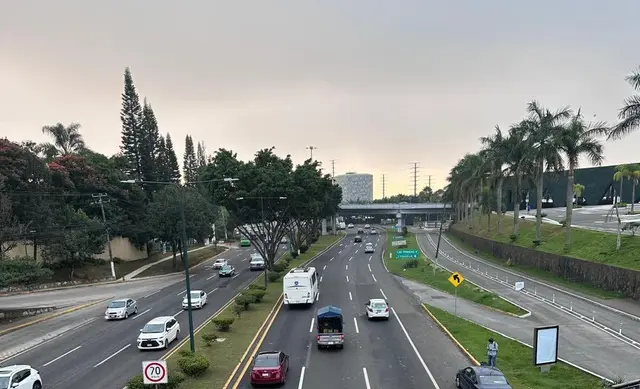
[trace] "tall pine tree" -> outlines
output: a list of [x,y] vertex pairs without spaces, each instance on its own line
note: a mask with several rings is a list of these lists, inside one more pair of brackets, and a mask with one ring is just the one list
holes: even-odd
[[158,181],[165,182],[171,181],[172,177],[168,152],[166,146],[164,137],[161,135],[159,135],[158,140],[156,147],[157,152],[156,163],[156,171],[155,173]]
[[194,182],[198,180],[198,164],[195,151],[192,137],[188,134],[185,139],[185,147],[183,163],[183,171],[185,182]]
[[197,156],[196,154],[198,168],[199,172],[206,166],[207,162],[206,153],[206,149],[204,143],[205,142],[198,142],[197,145]]
[[130,69],[127,67],[124,74],[124,91],[122,95],[122,107],[120,115],[122,126],[121,137],[122,143],[121,148],[122,152],[128,163],[128,174],[132,179],[143,180],[144,178],[141,159],[141,146],[142,108],[140,104],[139,97],[134,86]]
[[181,181],[181,177],[180,168],[178,163],[177,158],[170,135],[171,134],[167,133],[165,140],[167,160],[168,162],[168,170],[169,177],[168,181],[179,183]]
[[140,162],[143,179],[147,181],[157,181],[156,172],[156,160],[158,157],[158,150],[157,150],[159,138],[158,124],[153,109],[145,98],[143,108],[143,112],[141,129],[140,148]]

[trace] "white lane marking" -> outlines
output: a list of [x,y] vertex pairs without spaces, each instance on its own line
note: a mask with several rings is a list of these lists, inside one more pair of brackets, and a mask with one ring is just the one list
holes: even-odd
[[246,261],[250,258],[245,258],[241,260],[243,261],[242,262]]
[[387,297],[381,288],[380,291],[382,295],[385,300],[387,299]]
[[184,312],[184,309],[180,311],[173,315],[172,315],[174,318],[183,312]]
[[370,271],[371,273],[372,271],[370,264],[368,264],[368,267]]
[[375,283],[376,281],[377,283],[377,280],[374,274],[372,272],[372,277]]
[[154,292],[149,294],[142,297],[143,299],[146,298],[147,298],[160,292],[160,290],[158,290]]
[[358,248],[355,252],[355,254],[357,254],[359,250]]
[[350,293],[349,291],[349,296],[350,300],[353,300],[352,295],[351,291]]
[[337,254],[340,254],[342,250],[341,250],[337,252],[339,253]]
[[368,261],[370,262],[372,258],[372,256],[370,256]]
[[305,374],[305,366],[303,366],[301,370],[301,373],[298,386],[298,389],[302,389],[303,385],[304,378]]
[[349,278],[347,275],[346,277],[346,281],[348,284],[349,280]]
[[122,348],[111,355],[105,359],[93,366],[95,368],[101,365],[117,355],[132,345],[130,344],[128,344]]
[[315,318],[312,318],[310,327],[309,331],[310,333],[313,332],[314,326]]
[[332,259],[331,257],[329,261],[331,261],[335,258],[333,256]]
[[187,292],[185,291],[187,290],[184,290],[180,292],[175,295],[181,295]]
[[323,270],[326,270],[326,267],[328,266],[324,265]]
[[345,265],[345,270],[348,270],[348,265]]
[[320,276],[320,278],[319,282],[322,282],[323,278],[323,276]]
[[404,333],[412,348],[424,369],[428,375],[435,389],[440,389],[440,388],[431,372],[420,354],[402,322],[393,307],[391,307],[391,310]]
[[68,355],[82,347],[83,346],[77,346],[77,347],[67,352],[52,360],[48,362],[41,366],[45,367],[55,362]]
[[150,308],[142,312],[135,315],[132,319],[133,320],[137,319],[139,317],[144,314],[149,312],[152,309]]
[[188,277],[191,278],[195,276],[195,274],[191,275]]
[[215,274],[211,276],[206,279],[207,280],[209,280],[215,277]]
[[349,260],[350,262],[353,258],[353,256],[349,258]]
[[238,277],[239,277],[240,274],[238,274],[232,277],[232,279],[234,279]]
[[371,389],[371,388],[368,376],[366,367],[363,367],[364,380],[365,380],[366,389]]
[[320,292],[318,292],[318,294],[316,296],[316,301],[319,301]]
[[216,291],[217,289],[218,291],[218,287],[215,288],[208,293],[209,294],[210,294]]
[[355,317],[353,318],[355,327],[356,333],[359,333],[359,329],[357,321],[357,320]]

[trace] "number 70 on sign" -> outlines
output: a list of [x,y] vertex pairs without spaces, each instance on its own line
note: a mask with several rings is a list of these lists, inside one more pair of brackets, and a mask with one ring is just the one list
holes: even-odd
[[159,360],[155,361],[146,361],[142,362],[143,374],[143,382],[145,385],[164,384],[168,383],[167,365],[165,360]]

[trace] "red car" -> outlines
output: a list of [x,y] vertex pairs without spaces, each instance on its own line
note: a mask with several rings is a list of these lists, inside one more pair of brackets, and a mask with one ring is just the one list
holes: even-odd
[[251,373],[251,385],[254,386],[264,384],[284,384],[286,381],[286,377],[289,367],[289,356],[283,352],[279,351],[268,351],[264,352],[261,352],[255,357]]

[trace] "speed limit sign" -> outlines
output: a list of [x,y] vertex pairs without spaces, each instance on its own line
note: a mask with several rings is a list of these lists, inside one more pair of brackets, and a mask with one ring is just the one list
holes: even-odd
[[168,383],[167,365],[165,360],[158,360],[156,361],[146,361],[142,362],[143,374],[143,383],[147,385],[152,384],[164,384]]

